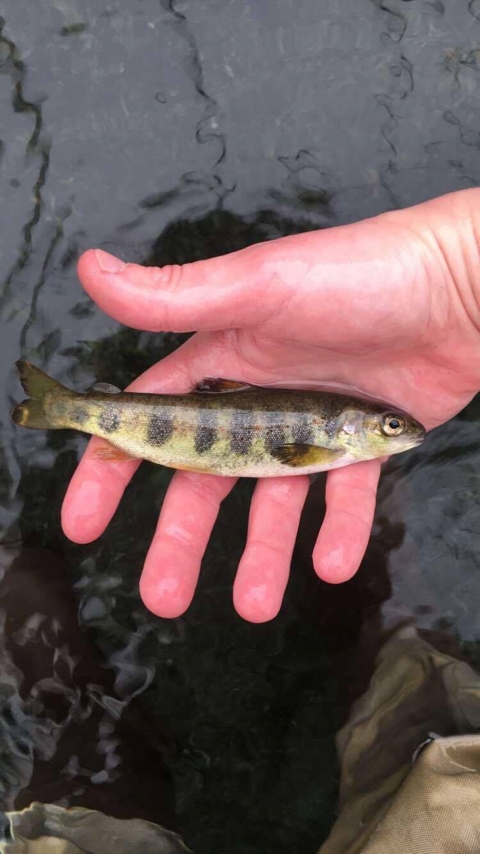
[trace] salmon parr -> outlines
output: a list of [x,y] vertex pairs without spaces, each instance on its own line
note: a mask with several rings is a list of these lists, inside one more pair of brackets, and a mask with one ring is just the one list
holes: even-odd
[[229,476],[268,477],[319,472],[357,462],[402,452],[422,443],[425,433],[424,427],[407,414],[377,402],[335,393],[264,388],[251,386],[227,380],[203,380],[190,394],[164,395],[123,392],[101,383],[85,394],[71,391],[29,363],[17,362],[22,384],[30,398],[14,408],[12,418],[16,424],[33,429],[75,429],[107,440],[94,453],[105,459],[143,459],[172,468]]

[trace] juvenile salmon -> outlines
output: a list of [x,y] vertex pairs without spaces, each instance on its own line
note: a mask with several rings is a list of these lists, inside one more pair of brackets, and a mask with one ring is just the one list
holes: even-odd
[[189,394],[167,395],[124,392],[101,383],[86,393],[78,393],[68,389],[28,362],[21,361],[17,363],[23,388],[30,397],[14,408],[11,419],[18,425],[32,429],[75,429],[107,440],[95,452],[104,459],[143,459],[172,468],[243,477],[268,477],[319,472],[357,462],[402,452],[420,444],[425,436],[425,428],[407,414],[380,403],[337,393],[263,388],[229,380],[205,379]]

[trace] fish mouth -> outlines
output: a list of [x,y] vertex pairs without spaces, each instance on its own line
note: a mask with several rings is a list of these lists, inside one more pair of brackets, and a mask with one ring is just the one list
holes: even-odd
[[422,444],[425,438],[427,432],[424,426],[419,422],[415,421],[411,424],[410,443],[410,447],[417,447]]
[[426,435],[426,431],[423,427],[422,430],[417,436],[412,437],[410,447],[417,447],[421,445],[424,441]]
[[409,450],[421,446],[426,436],[426,432],[422,427],[421,431],[420,429],[413,435],[401,437],[398,437],[398,452]]
[[420,438],[416,438],[415,440],[413,440],[409,447],[411,448],[415,448],[419,447],[423,444],[424,438],[424,437]]

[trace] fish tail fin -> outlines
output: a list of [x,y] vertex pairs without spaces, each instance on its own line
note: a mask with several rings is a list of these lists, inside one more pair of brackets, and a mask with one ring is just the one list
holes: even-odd
[[11,413],[11,418],[15,424],[32,429],[50,429],[59,427],[58,421],[50,416],[48,406],[45,399],[47,394],[53,392],[72,393],[57,381],[46,374],[37,367],[27,361],[21,360],[16,363],[18,369],[21,383],[29,398],[16,406]]
[[24,360],[18,360],[16,364],[19,374],[20,381],[24,390],[30,398],[41,401],[47,392],[58,390],[68,391],[62,384],[49,376],[40,369],[31,363]]

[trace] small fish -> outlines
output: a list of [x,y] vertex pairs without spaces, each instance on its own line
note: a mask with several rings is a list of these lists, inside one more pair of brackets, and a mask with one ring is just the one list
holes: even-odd
[[143,459],[172,468],[227,476],[268,477],[319,472],[361,461],[403,452],[420,444],[426,435],[424,427],[405,413],[378,402],[335,393],[256,387],[230,380],[203,379],[190,394],[166,395],[123,392],[113,386],[100,383],[84,394],[71,391],[25,360],[17,363],[23,388],[30,397],[15,407],[11,416],[15,424],[32,429],[75,429],[107,440],[94,452],[102,459]]

